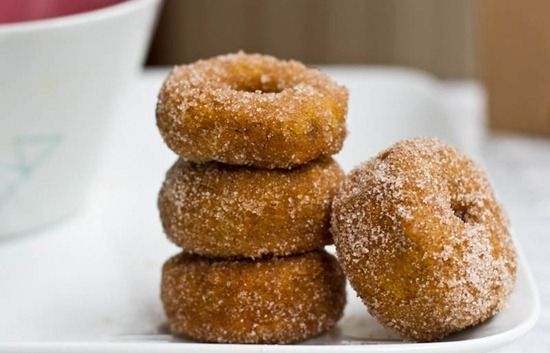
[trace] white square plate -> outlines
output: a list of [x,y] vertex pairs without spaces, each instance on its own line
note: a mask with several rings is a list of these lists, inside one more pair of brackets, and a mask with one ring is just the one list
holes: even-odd
[[[33,234],[0,240],[0,352],[58,353],[127,352],[316,352],[486,352],[511,342],[529,330],[535,323],[539,310],[539,301],[533,279],[521,256],[517,284],[506,309],[488,322],[436,343],[402,343],[394,334],[379,326],[369,315],[352,290],[348,290],[348,304],[343,318],[335,329],[324,335],[299,345],[223,345],[194,343],[174,339],[165,331],[165,321],[159,298],[160,269],[165,259],[178,251],[163,236],[156,208],[156,196],[165,173],[175,157],[162,143],[154,123],[154,101],[160,82],[165,75],[164,71],[146,77],[137,87],[128,107],[113,120],[112,133],[106,144],[106,152],[88,207],[70,220]],[[368,157],[362,149],[351,145],[338,159],[347,169]],[[356,100],[351,100],[349,106],[358,120],[362,115]],[[364,75],[345,83],[351,87],[371,77]],[[359,127],[354,134],[361,136]]]

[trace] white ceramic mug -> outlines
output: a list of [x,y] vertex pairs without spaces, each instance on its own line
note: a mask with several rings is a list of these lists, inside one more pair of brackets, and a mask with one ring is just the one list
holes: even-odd
[[61,219],[75,211],[83,202],[86,190],[94,170],[94,162],[107,123],[117,100],[139,72],[161,0],[131,0],[96,10],[57,18],[0,25],[0,236],[21,233]]

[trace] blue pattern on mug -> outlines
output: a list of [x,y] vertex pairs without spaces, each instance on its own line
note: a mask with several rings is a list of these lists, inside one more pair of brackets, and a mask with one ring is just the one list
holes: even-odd
[[9,199],[13,196],[22,185],[34,175],[41,165],[49,159],[60,144],[63,139],[62,135],[57,133],[37,135],[19,135],[14,137],[10,148],[0,155],[0,207],[6,204]]

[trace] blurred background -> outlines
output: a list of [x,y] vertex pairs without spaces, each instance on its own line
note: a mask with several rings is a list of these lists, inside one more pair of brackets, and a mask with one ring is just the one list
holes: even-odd
[[312,64],[368,64],[404,66],[423,70],[443,79],[482,79],[488,89],[490,104],[490,126],[495,129],[550,134],[550,69],[550,29],[546,17],[550,10],[550,3],[543,0],[532,0],[525,2],[489,0],[338,0],[166,0],[147,61],[147,65],[172,65],[239,50],[271,54],[283,58],[293,58]]
[[167,65],[195,60],[241,49],[246,51],[267,53],[284,58],[292,58],[313,64],[369,64],[402,65],[429,71],[442,78],[465,78],[474,76],[473,4],[467,0],[386,0],[225,0],[166,0],[148,59],[148,65]]

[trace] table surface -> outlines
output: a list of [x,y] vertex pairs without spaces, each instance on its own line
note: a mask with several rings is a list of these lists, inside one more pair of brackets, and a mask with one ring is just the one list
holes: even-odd
[[[96,239],[88,239],[90,249],[98,249],[102,238],[117,235],[131,247],[133,241],[165,253],[175,253],[176,249],[164,239],[158,218],[149,216],[156,213],[156,194],[166,169],[175,159],[174,155],[163,145],[155,126],[153,117],[156,93],[167,70],[147,70],[140,78],[119,108],[109,128],[108,136],[100,153],[100,165],[88,205],[76,215],[60,224],[52,226],[38,233],[0,242],[0,254],[4,248],[19,247],[28,251],[39,252],[40,242],[73,237],[81,226],[94,227],[99,230]],[[528,348],[530,352],[550,352],[550,259],[548,255],[550,241],[550,139],[504,135],[488,135],[482,142],[481,155],[497,193],[507,211],[537,283],[541,298],[542,310],[535,328],[524,337],[498,352],[521,352]],[[482,92],[476,84],[471,82],[447,82],[441,84],[441,92],[449,111],[458,116],[468,114],[482,116],[484,108]],[[131,249],[124,259],[113,255],[113,264],[117,266],[142,266],[130,257]],[[59,249],[60,254],[70,252],[71,240],[66,240],[66,248]],[[148,296],[159,294],[148,290],[131,295]],[[123,205],[134,204],[132,209],[119,207],[122,195],[125,199]],[[92,251],[86,254],[79,254],[77,258],[94,256]],[[146,265],[159,269],[160,263],[150,263]],[[131,320],[133,313],[119,313]],[[20,254],[33,261],[35,255]],[[54,278],[56,274],[52,274],[45,282]],[[128,142],[120,144],[121,138]],[[73,310],[82,310],[78,305]],[[45,336],[48,328],[43,328]]]

